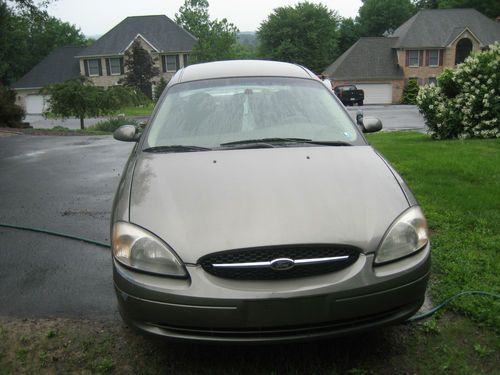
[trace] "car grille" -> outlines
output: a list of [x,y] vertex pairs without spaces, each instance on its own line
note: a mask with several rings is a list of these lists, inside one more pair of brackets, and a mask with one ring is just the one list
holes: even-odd
[[311,245],[307,246],[287,246],[231,250],[209,254],[201,258],[198,262],[206,272],[219,277],[244,280],[274,280],[296,278],[320,275],[341,270],[351,265],[358,259],[360,251],[353,247],[341,245]]

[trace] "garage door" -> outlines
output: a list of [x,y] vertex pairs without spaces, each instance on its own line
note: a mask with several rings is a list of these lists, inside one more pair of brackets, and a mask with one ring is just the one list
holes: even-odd
[[389,84],[356,84],[357,88],[364,90],[365,99],[364,104],[392,104],[392,86],[389,82]]
[[45,108],[48,97],[47,96],[37,95],[28,95],[26,98],[26,113],[29,114],[41,114]]

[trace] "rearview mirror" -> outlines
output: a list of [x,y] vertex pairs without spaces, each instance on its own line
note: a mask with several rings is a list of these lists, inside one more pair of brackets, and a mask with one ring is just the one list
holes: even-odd
[[114,131],[113,135],[114,139],[121,141],[128,142],[137,142],[140,138],[140,134],[137,133],[137,128],[133,125],[123,125]]

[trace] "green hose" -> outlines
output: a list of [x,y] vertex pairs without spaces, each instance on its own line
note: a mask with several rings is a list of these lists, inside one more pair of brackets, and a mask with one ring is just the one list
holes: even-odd
[[[463,295],[478,295],[487,296],[495,298],[500,298],[500,295],[494,293],[482,291],[465,291],[457,294],[445,300],[441,303],[430,310],[421,314],[415,315],[407,320],[407,322],[413,322],[422,320],[427,318],[431,316],[441,309],[448,305],[451,301]],[[110,248],[110,245],[106,243],[96,241],[78,236],[70,235],[58,232],[35,228],[29,227],[12,225],[8,224],[0,223],[0,227],[23,230],[47,234],[60,237],[67,238],[84,242],[106,248]]]
[[0,227],[23,230],[47,234],[60,237],[67,238],[84,242],[106,248],[110,248],[109,244],[89,239],[77,236],[71,235],[66,234],[58,232],[35,228],[31,227],[20,226],[0,223]]
[[487,296],[495,298],[500,298],[500,295],[498,294],[482,291],[464,291],[454,295],[428,311],[421,314],[415,315],[408,319],[407,322],[412,322],[421,320],[429,317],[447,305],[453,300],[463,295],[478,295]]

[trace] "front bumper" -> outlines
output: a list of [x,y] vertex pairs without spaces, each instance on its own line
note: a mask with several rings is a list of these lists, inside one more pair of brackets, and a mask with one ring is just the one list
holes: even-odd
[[206,273],[199,267],[187,267],[191,278],[187,280],[172,279],[137,273],[114,262],[114,277],[120,312],[125,321],[139,330],[153,334],[181,340],[216,342],[274,342],[303,340],[344,335],[403,321],[415,313],[423,303],[430,267],[430,250],[429,246],[415,255],[387,265],[373,268],[373,255],[362,255],[355,264],[344,270],[321,276],[279,281],[240,281],[217,278]]

